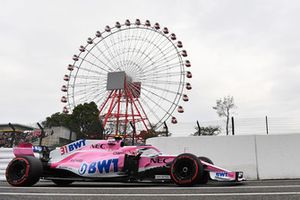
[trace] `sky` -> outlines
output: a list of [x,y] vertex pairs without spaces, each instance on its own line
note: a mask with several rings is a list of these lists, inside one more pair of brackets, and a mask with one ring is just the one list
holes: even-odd
[[237,107],[234,115],[240,118],[263,117],[267,115],[273,117],[290,117],[295,119],[300,117],[300,28],[299,24],[300,14],[300,1],[296,0],[168,0],[161,1],[155,0],[109,0],[1,0],[0,17],[0,123],[6,123],[10,122],[28,124],[40,121],[56,112],[62,111],[63,106],[60,100],[62,93],[60,89],[64,82],[63,77],[67,72],[67,66],[72,60],[72,55],[78,52],[78,47],[86,43],[86,39],[91,36],[98,30],[103,30],[106,25],[113,25],[117,21],[123,22],[127,19],[134,20],[138,18],[143,21],[148,19],[152,22],[158,22],[163,26],[167,26],[182,41],[191,61],[193,77],[191,81],[193,88],[189,93],[190,101],[184,104],[185,113],[177,117],[179,121],[189,122],[196,121],[209,121],[219,119],[213,107],[218,99],[228,95],[233,96]]

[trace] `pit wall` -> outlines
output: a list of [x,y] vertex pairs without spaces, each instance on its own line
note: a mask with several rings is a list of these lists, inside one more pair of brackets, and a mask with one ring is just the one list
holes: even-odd
[[246,179],[248,180],[267,179],[289,179],[300,178],[300,144],[300,134],[285,134],[283,135],[262,135],[240,136],[207,136],[175,137],[163,137],[151,138],[147,140],[147,144],[155,146],[165,154],[169,154],[176,155],[182,153],[192,153],[198,156],[204,156],[209,158],[213,161],[215,165],[235,171],[243,171]]

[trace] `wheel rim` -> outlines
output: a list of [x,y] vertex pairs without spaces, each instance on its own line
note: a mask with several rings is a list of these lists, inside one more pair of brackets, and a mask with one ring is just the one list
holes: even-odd
[[8,179],[13,182],[19,182],[26,178],[28,170],[27,167],[27,163],[23,160],[17,160],[11,164],[8,171]]
[[188,180],[193,178],[196,172],[196,167],[194,161],[190,159],[186,158],[184,158],[179,162],[175,163],[174,168],[174,173],[176,177],[180,180]]

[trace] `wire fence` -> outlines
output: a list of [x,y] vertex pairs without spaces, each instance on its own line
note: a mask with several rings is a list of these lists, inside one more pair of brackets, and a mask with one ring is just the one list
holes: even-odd
[[[295,134],[300,133],[300,119],[296,118],[278,117],[271,117],[263,116],[265,117],[249,118],[242,118],[234,117],[234,126],[232,126],[232,119],[229,120],[229,135],[232,135],[233,131],[235,135],[253,135],[253,134],[257,135],[276,134]],[[169,130],[172,136],[189,136],[198,131],[197,125],[197,121],[193,122],[179,122],[176,124],[168,124]],[[209,126],[220,127],[221,131],[220,135],[226,135],[226,120],[220,119],[221,120],[205,121],[199,121],[200,127],[207,127]]]
[[[229,135],[232,135],[234,131],[234,135],[264,135],[268,134],[272,135],[277,134],[300,134],[300,119],[296,118],[278,117],[266,117],[248,118],[243,118],[235,117],[232,124],[232,120],[229,120]],[[37,141],[40,135],[41,131],[25,131],[21,133],[13,134],[10,130],[10,132],[0,132],[0,147],[10,147],[17,144],[21,142],[32,142]],[[173,137],[180,136],[191,136],[198,132],[197,119],[193,122],[179,122],[176,124],[167,123],[169,134],[167,134]],[[211,127],[220,127],[220,133],[217,135],[226,135],[226,120],[220,119],[221,120],[204,121],[198,120],[200,128]],[[58,130],[55,136],[56,140],[57,140],[61,137],[68,139],[65,133],[67,131]],[[49,142],[52,137],[47,137],[45,142]],[[64,137],[60,134],[64,133]],[[52,135],[53,133],[49,134]]]

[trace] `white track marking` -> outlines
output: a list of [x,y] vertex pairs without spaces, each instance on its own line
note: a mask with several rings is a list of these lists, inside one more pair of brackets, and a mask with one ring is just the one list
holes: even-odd
[[258,192],[252,193],[227,193],[207,194],[89,194],[61,193],[16,193],[0,192],[0,195],[19,196],[17,195],[28,196],[70,196],[74,197],[85,196],[85,197],[89,196],[104,197],[102,196],[117,197],[188,197],[207,196],[257,196],[278,195],[300,195],[300,192],[268,192],[256,193]]

